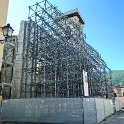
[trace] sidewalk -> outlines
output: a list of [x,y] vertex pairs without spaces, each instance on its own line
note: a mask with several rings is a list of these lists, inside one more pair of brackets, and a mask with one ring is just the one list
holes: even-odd
[[124,110],[119,112],[118,111],[115,115],[111,115],[111,116],[107,118],[103,121],[100,123],[98,124],[124,124]]

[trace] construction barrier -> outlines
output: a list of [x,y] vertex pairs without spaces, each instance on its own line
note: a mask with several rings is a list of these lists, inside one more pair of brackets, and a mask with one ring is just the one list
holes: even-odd
[[[57,123],[72,124],[96,124],[101,121],[108,116],[114,113],[114,107],[113,103],[111,99],[95,98],[32,98],[28,99],[15,99],[3,100],[2,111],[1,118],[2,122],[29,122],[50,123],[54,123],[59,124]],[[115,110],[121,110],[121,108],[117,107],[118,109]],[[120,104],[116,102],[115,106]]]

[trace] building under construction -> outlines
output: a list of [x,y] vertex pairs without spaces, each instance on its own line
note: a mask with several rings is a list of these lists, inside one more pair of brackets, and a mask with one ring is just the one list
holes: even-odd
[[14,66],[12,92],[12,96],[15,98],[26,98],[49,97],[55,97],[59,98],[62,97],[66,98],[67,97],[71,98],[87,96],[94,97],[104,97],[109,98],[112,96],[111,75],[111,70],[107,67],[106,63],[102,59],[100,55],[93,47],[86,43],[86,37],[83,31],[84,22],[77,8],[73,10],[65,13],[60,12],[58,9],[46,0],[42,0],[44,1],[37,3],[34,5],[29,7],[29,12],[28,21],[22,21],[20,31],[18,38],[18,47]]

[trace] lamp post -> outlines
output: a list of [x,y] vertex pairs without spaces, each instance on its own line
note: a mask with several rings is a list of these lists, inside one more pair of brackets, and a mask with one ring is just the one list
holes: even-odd
[[[2,68],[3,66],[2,71],[2,89],[1,93],[3,96],[3,88],[5,87],[9,87],[10,88],[9,97],[10,99],[11,93],[11,85],[12,81],[13,67],[13,57],[12,59],[11,66],[8,62],[7,59],[7,55],[11,53],[9,53],[11,49],[13,52],[14,49],[12,45],[11,47],[9,43],[12,41],[10,41],[12,37],[12,34],[14,30],[13,29],[10,25],[10,24],[5,25],[7,26],[2,27],[3,35],[5,38],[5,40],[3,40],[4,46],[3,57]],[[11,76],[9,84],[7,81],[7,75],[8,77],[7,73],[6,75],[7,69],[10,65],[11,67]]]
[[10,25],[10,24],[5,25],[7,26],[2,27],[3,35],[5,38],[6,39],[13,36],[12,35],[12,34],[14,30],[13,29]]
[[1,40],[0,41],[3,45],[3,43],[4,41],[7,42],[5,41],[10,37],[12,37],[12,34],[14,30],[13,29],[10,25],[9,22],[6,26],[2,27],[3,36],[5,37],[5,40]]

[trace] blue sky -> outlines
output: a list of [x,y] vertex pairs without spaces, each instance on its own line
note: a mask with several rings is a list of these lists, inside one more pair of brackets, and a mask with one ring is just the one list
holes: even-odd
[[[124,70],[124,9],[123,4],[124,6],[124,1],[122,0],[48,0],[52,3],[57,6],[59,7],[57,8],[63,12],[65,12],[72,9],[78,8],[81,14],[85,21],[85,26],[84,31],[87,35],[87,43],[88,43],[92,46],[100,53],[102,57],[105,61],[110,69],[113,70]],[[14,34],[18,34],[21,20],[27,20],[28,18],[28,6],[35,4],[36,2],[40,2],[42,0],[10,0],[9,7],[7,23],[10,23],[12,27],[13,27],[15,31]]]

